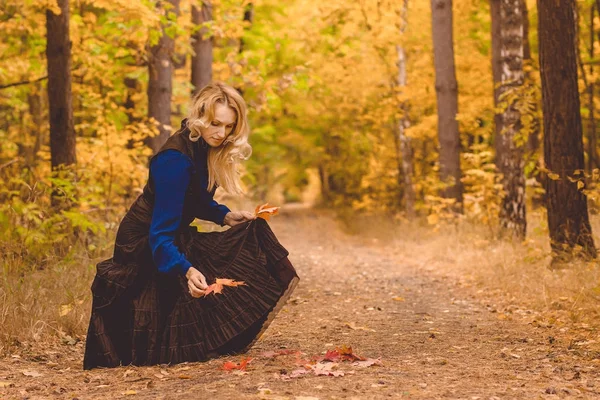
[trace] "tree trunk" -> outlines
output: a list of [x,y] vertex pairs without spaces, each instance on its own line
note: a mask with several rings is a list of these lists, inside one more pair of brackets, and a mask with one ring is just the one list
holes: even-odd
[[[595,111],[594,99],[595,95],[595,83],[593,62],[588,65],[590,69],[589,74],[590,80],[588,83],[588,97],[589,119],[588,142],[588,172],[591,173],[594,168],[598,165],[598,160],[596,160],[597,138],[596,130]],[[589,54],[590,60],[594,60],[594,47],[595,41],[594,22],[596,5],[592,4],[590,8],[590,33]]]
[[192,8],[192,23],[198,30],[193,34],[192,39],[194,54],[192,61],[191,82],[194,88],[194,95],[205,86],[209,84],[212,80],[213,46],[213,38],[208,36],[208,29],[205,27],[197,28],[201,25],[212,20],[212,4],[208,1],[203,1],[201,10],[194,5]]
[[[399,172],[403,178],[405,207],[406,215],[409,220],[414,218],[415,214],[415,193],[412,179],[413,175],[413,165],[411,139],[407,136],[405,131],[410,125],[410,121],[408,117],[408,105],[403,101],[399,106],[402,112],[402,116],[398,124],[398,136],[397,140],[401,161],[401,169]],[[398,61],[398,71],[397,84],[401,91],[407,87],[406,59],[406,54],[403,46],[399,45],[396,46]],[[408,0],[404,0],[402,5],[400,32],[403,36],[408,23],[407,15],[408,11]]]
[[[170,126],[172,85],[174,45],[174,38],[169,36],[165,31],[166,26],[162,26],[162,34],[158,43],[150,48],[148,66],[149,66],[148,99],[148,117],[156,120],[159,133],[158,135],[149,139],[148,142],[154,153],[158,151],[170,136],[171,130]],[[166,12],[173,12],[179,16],[179,0],[166,0],[162,3],[167,4]],[[160,7],[161,1],[156,6]]]
[[540,69],[541,73],[544,132],[544,156],[546,167],[550,172],[546,187],[547,193],[548,224],[553,254],[553,264],[567,261],[574,255],[577,246],[581,248],[580,255],[596,257],[596,253],[587,208],[587,198],[578,188],[584,166],[581,119],[577,75],[576,31],[574,9],[576,0],[538,0],[538,27],[540,51]]
[[458,90],[456,77],[453,44],[453,29],[452,0],[431,0],[434,60],[436,79],[436,87],[438,118],[438,134],[440,150],[439,162],[441,180],[449,185],[442,192],[442,196],[456,199],[456,211],[462,211],[462,190],[460,162],[460,142],[458,122],[456,118],[458,111]]
[[[495,132],[496,164],[501,175],[504,193],[499,215],[501,228],[503,232],[521,240],[525,238],[526,230],[525,187],[524,166],[524,154],[523,147],[517,143],[516,139],[522,129],[521,116],[516,103],[518,98],[522,96],[524,79],[523,62],[523,14],[520,0],[491,0],[492,32],[492,56],[495,93],[494,99],[497,110],[495,116]],[[507,96],[514,99],[509,101]]]
[[48,74],[48,86],[47,84],[49,107],[51,165],[53,169],[61,165],[67,166],[76,163],[76,143],[73,119],[71,82],[71,43],[69,35],[69,0],[58,0],[57,4],[62,12],[58,15],[54,14],[49,8],[46,12],[47,44],[46,51]]
[[[247,4],[244,12],[243,21],[248,23],[250,25],[252,24],[254,15],[254,7],[253,3],[248,3],[250,4]],[[243,37],[240,40],[238,53],[241,54],[244,50],[244,45],[245,45]]]

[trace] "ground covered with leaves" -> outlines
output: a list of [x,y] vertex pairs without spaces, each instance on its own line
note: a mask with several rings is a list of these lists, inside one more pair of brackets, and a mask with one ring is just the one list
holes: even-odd
[[565,328],[548,320],[544,315],[469,284],[459,275],[431,266],[431,254],[402,245],[402,236],[411,232],[398,232],[387,239],[344,234],[330,216],[321,213],[302,211],[284,212],[270,222],[274,231],[291,253],[290,258],[297,268],[301,281],[290,301],[258,343],[244,356],[226,357],[202,363],[82,371],[83,338],[75,338],[50,346],[32,345],[0,361],[0,399],[99,399],[132,398],[172,399],[182,398],[241,399],[383,399],[387,398],[512,399],[600,398],[600,337],[594,328],[584,324],[578,329]]

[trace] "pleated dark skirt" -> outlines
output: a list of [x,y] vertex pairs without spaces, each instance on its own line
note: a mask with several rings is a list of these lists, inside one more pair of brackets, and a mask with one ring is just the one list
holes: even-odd
[[159,273],[153,262],[148,244],[147,231],[123,221],[117,235],[114,257],[98,264],[96,276],[92,284],[93,304],[84,357],[84,369],[134,364],[135,365],[171,364],[204,360],[221,355],[244,352],[264,331],[291,294],[299,280],[294,268],[287,258],[288,252],[278,241],[265,220],[259,219],[235,226],[224,232],[198,232],[193,226],[180,237],[179,246],[190,262],[205,275],[209,284],[217,278],[227,278],[246,282],[245,286],[223,288],[223,293],[194,299],[189,293],[186,277]]

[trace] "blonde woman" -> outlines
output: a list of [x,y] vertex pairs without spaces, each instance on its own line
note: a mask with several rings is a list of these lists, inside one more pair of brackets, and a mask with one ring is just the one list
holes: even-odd
[[[251,150],[248,140],[249,132],[246,103],[234,88],[221,83],[214,83],[203,88],[194,98],[189,117],[182,122],[181,127],[151,160],[149,178],[144,190],[122,220],[117,234],[113,257],[98,264],[95,278],[92,284],[93,303],[84,359],[84,369],[132,364],[136,365],[171,364],[189,361],[200,361],[220,355],[243,352],[258,338],[287,299],[298,282],[297,273],[287,258],[288,252],[279,243],[265,221],[246,211],[233,211],[213,200],[216,187],[220,186],[231,193],[241,193],[236,164],[249,157]],[[224,232],[201,233],[189,225],[196,217],[232,227]],[[220,295],[204,295],[207,288],[217,278],[227,278],[245,282],[245,286],[226,287]]]

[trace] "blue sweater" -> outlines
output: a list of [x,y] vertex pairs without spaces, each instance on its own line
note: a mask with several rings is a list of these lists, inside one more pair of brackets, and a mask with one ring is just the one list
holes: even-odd
[[[192,160],[177,150],[166,150],[155,157],[150,166],[150,174],[153,179],[155,187],[155,201],[149,235],[149,241],[154,261],[161,273],[178,273],[185,275],[192,265],[174,243],[176,233],[181,223],[185,194],[191,179],[194,166]],[[201,218],[223,225],[223,219],[230,210],[226,206],[218,204],[213,198],[211,194],[207,191],[209,198],[205,210]],[[207,177],[202,174],[197,174],[202,180],[202,187],[207,187]],[[197,170],[206,169],[206,165],[196,165]],[[206,163],[206,158],[200,158],[199,163]]]

